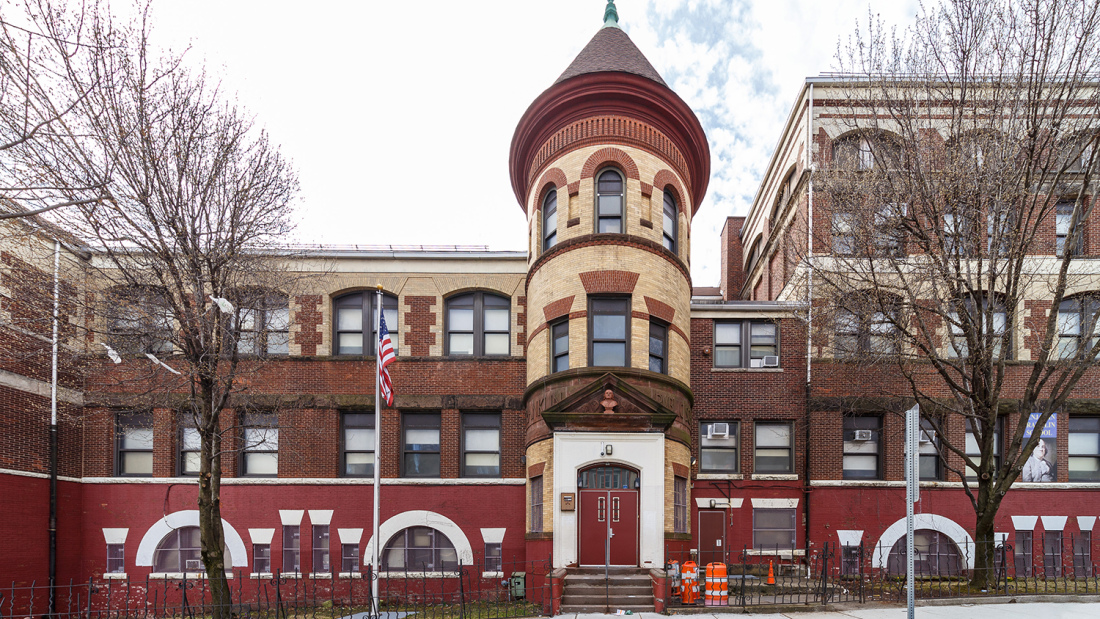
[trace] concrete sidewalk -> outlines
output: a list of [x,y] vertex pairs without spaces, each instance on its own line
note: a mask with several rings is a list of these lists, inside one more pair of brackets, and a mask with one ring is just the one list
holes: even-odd
[[[1100,602],[1077,603],[1073,602],[1029,602],[1022,600],[1016,603],[916,606],[915,617],[924,619],[1100,619]],[[693,613],[682,617],[694,619],[737,619],[750,616],[757,619],[905,619],[907,615],[905,607],[862,607],[820,611],[789,611],[778,613]],[[564,619],[605,619],[616,616],[609,614],[589,613],[571,614],[557,615]],[[666,615],[654,613],[637,613],[628,617],[639,619],[667,619]]]

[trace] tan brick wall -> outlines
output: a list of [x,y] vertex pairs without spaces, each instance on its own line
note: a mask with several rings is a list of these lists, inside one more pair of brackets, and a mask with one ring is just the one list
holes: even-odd
[[[664,527],[665,533],[674,533],[674,478],[673,463],[680,464],[690,471],[691,452],[689,447],[676,441],[666,440],[665,445],[665,518]],[[691,532],[691,507],[689,503],[688,532]],[[692,494],[689,487],[689,502]],[[690,478],[687,479],[690,485]]]
[[[544,463],[543,476],[543,533],[553,532],[554,494],[553,490],[554,486],[553,440],[548,439],[534,444],[528,447],[526,452],[528,471],[533,464]],[[525,517],[526,523],[526,531],[530,532],[531,528],[530,515],[531,493],[531,486],[529,480],[526,489]]]

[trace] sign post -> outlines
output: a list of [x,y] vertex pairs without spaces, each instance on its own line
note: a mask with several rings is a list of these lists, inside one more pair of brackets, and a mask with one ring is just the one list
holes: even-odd
[[912,408],[906,411],[906,431],[905,435],[906,447],[906,536],[906,566],[907,600],[907,619],[914,619],[915,584],[914,563],[914,503],[919,500],[920,487],[919,448],[920,418],[919,404],[915,404]]

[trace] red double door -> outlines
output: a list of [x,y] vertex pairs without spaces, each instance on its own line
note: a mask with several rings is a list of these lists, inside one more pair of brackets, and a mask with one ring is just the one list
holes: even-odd
[[579,563],[583,566],[638,566],[639,501],[637,489],[580,489],[580,500]]

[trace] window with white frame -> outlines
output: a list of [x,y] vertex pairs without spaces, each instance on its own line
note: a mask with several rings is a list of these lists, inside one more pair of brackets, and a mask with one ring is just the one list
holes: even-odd
[[243,447],[241,457],[241,475],[246,476],[278,476],[278,452],[279,432],[277,415],[273,413],[246,413],[244,417],[243,438]]
[[792,428],[792,424],[788,422],[755,422],[755,455],[754,473],[761,474],[788,474],[793,473],[794,467],[793,454],[794,448]]
[[735,421],[705,421],[700,423],[699,454],[699,473],[732,474],[739,472],[740,455],[739,448],[739,423]]

